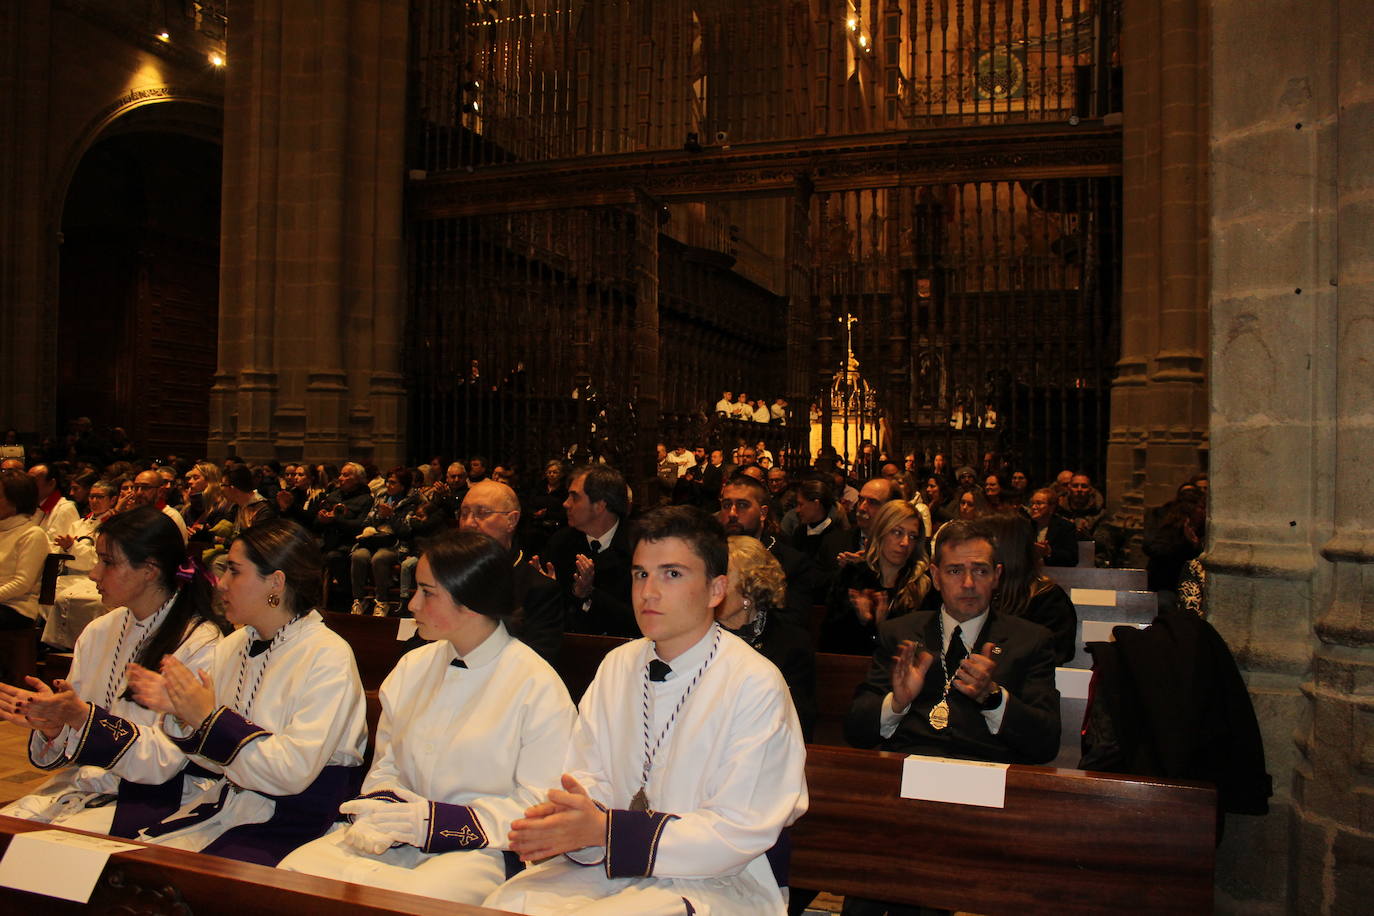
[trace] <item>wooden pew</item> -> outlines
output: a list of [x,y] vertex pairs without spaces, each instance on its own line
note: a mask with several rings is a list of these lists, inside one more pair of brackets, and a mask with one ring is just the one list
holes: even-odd
[[1212,909],[1214,871],[1215,791],[1208,786],[1040,767],[1009,766],[1004,808],[998,809],[900,799],[899,794],[903,756],[898,754],[809,746],[807,768],[810,810],[792,829],[791,882],[796,887],[983,914],[1142,912],[1207,913]]
[[[111,855],[88,906],[0,887],[0,912],[57,914],[103,912],[186,914],[252,914],[256,916],[368,916],[372,914],[415,914],[421,916],[497,916],[503,912],[300,874],[171,848],[136,844],[141,848]],[[0,816],[0,849],[7,849],[14,834],[54,828],[47,825]]]
[[400,618],[384,618],[335,612],[323,612],[325,623],[348,642],[354,653],[364,690],[375,691],[402,656],[412,647],[397,638]]
[[[806,772],[811,807],[792,829],[791,884],[903,903],[995,914],[1046,911],[1081,913],[1112,911],[1201,913],[1211,909],[1214,862],[1215,793],[1210,787],[1038,767],[1009,766],[1004,809],[974,807],[899,799],[902,755],[809,745]],[[91,901],[98,911],[284,914],[448,914],[494,916],[496,911],[287,872],[174,849],[137,844],[139,849],[113,855]],[[0,888],[0,897],[9,912],[75,913],[85,909],[79,905]],[[0,849],[16,834],[50,827],[0,816]]]
[[556,669],[567,687],[574,703],[578,703],[593,679],[602,660],[610,650],[629,641],[623,638],[565,633]]

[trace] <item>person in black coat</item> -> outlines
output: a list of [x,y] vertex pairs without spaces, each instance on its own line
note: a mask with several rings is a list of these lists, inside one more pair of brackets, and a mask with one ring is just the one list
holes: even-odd
[[1056,514],[1057,501],[1054,491],[1048,487],[1035,491],[1031,496],[1027,511],[1034,528],[1034,548],[1045,566],[1069,567],[1076,566],[1078,562],[1077,533],[1072,523]]
[[838,555],[848,549],[849,539],[841,523],[830,516],[836,502],[829,484],[817,479],[810,479],[803,482],[798,491],[796,510],[799,522],[792,534],[791,543],[825,575],[828,585],[838,568]]
[[460,528],[486,534],[507,550],[514,573],[514,595],[517,612],[508,622],[508,631],[552,664],[556,662],[563,640],[563,606],[557,581],[541,572],[514,543],[514,536],[520,521],[521,507],[515,492],[505,483],[487,479],[473,484],[465,496],[460,511]]
[[776,665],[787,683],[805,740],[811,741],[817,716],[815,673],[815,654],[806,631],[782,618],[777,611],[784,605],[787,586],[781,564],[755,537],[736,535],[729,538],[729,568],[727,594],[717,610],[717,620],[728,630],[743,639]]
[[563,505],[567,498],[567,469],[561,460],[555,459],[546,463],[542,480],[524,502],[521,530],[521,541],[524,548],[531,554],[541,553],[550,538],[567,525],[567,515]]
[[991,536],[979,525],[956,520],[946,525],[937,536],[931,576],[943,599],[941,611],[909,614],[881,625],[868,677],[857,689],[845,726],[846,739],[856,747],[993,762],[1041,764],[1053,759],[1059,750],[1060,724],[1052,634],[1039,624],[995,612],[991,599],[1001,580]]
[[540,567],[558,581],[564,612],[564,621],[567,632],[635,638],[641,635],[631,606],[630,551],[628,525],[624,522],[629,508],[629,492],[621,473],[606,465],[589,465],[574,470],[570,476],[569,494],[565,504],[569,526],[550,537]]

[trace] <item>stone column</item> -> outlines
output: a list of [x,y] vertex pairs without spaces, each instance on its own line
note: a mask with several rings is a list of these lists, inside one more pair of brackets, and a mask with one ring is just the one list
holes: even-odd
[[1334,530],[1320,551],[1329,568],[1329,588],[1314,596],[1316,647],[1310,680],[1303,684],[1307,716],[1298,740],[1299,760],[1293,785],[1297,847],[1293,856],[1293,899],[1299,912],[1356,912],[1370,906],[1369,891],[1374,885],[1374,789],[1369,778],[1374,752],[1374,532],[1374,374],[1370,363],[1374,350],[1374,69],[1374,37],[1368,4],[1352,0],[1322,2],[1325,46],[1312,56],[1334,76],[1335,106],[1299,130],[1300,119],[1274,125],[1275,134],[1294,137],[1285,144],[1308,151],[1324,200],[1334,192],[1334,235],[1327,235],[1325,220],[1314,236],[1320,246],[1302,294],[1296,281],[1291,301],[1322,312],[1333,335],[1334,355],[1333,430],[1318,439],[1319,475],[1335,470],[1329,491],[1319,486],[1316,496],[1330,496]]
[[1206,137],[1208,102],[1208,15],[1203,0],[1125,1],[1120,55],[1125,76],[1123,139],[1123,257],[1121,354],[1113,387],[1106,487],[1110,507],[1122,525],[1138,529],[1145,506],[1159,506],[1172,497],[1178,484],[1198,470],[1207,434],[1204,342],[1206,338]]
[[404,395],[400,365],[405,311],[401,238],[407,26],[404,5],[374,0],[308,4],[248,0],[236,6],[229,42],[225,132],[220,358],[212,395],[211,453],[220,457],[232,448],[245,458],[372,459],[382,466],[404,460]]
[[1374,623],[1369,612],[1374,513],[1368,455],[1374,409],[1368,360],[1374,349],[1374,255],[1370,225],[1374,134],[1374,82],[1368,63],[1374,50],[1365,4],[1348,0],[1213,0],[1212,207],[1212,501],[1207,564],[1210,615],[1242,664],[1260,720],[1275,791],[1268,818],[1232,818],[1218,857],[1218,904],[1232,912],[1355,912],[1367,907],[1374,857],[1374,813],[1368,774],[1374,755],[1374,722],[1369,697],[1374,678]]

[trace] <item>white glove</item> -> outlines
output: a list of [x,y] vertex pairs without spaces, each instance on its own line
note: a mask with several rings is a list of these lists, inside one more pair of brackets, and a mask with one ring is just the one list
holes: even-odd
[[358,851],[373,855],[379,855],[394,845],[392,838],[387,834],[382,833],[369,826],[367,820],[363,818],[356,821],[346,828],[343,838],[344,842]]
[[[351,820],[356,820],[381,809],[399,803],[389,798],[372,798],[362,797],[352,799],[341,804],[339,809],[340,813],[349,816]],[[399,795],[398,791],[394,789],[382,790],[395,792]]]
[[371,806],[363,813],[356,814],[350,832],[359,829],[359,841],[373,845],[377,841],[369,835],[374,833],[389,837],[392,844],[407,844],[423,848],[429,827],[430,805],[428,801],[410,790],[397,786],[391,790],[405,801],[389,802],[374,800],[357,800],[347,803],[339,809],[345,813],[355,813],[344,809],[359,802],[377,801],[377,806]]

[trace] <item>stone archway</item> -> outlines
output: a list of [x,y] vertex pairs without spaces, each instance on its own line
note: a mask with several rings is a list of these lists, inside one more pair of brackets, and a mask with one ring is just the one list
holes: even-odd
[[78,416],[90,416],[98,429],[123,428],[144,454],[200,456],[205,447],[209,390],[215,366],[217,328],[221,160],[218,111],[182,102],[162,102],[135,108],[108,124],[75,164],[62,203],[54,327],[57,343],[55,367],[57,421],[68,424]]

